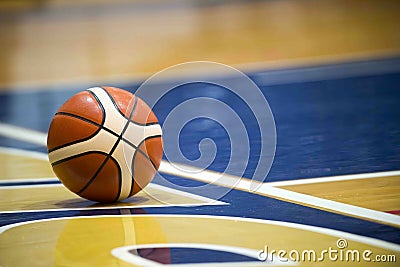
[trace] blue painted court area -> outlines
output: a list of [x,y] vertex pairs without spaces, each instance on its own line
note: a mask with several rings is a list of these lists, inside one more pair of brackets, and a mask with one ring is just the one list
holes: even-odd
[[[386,72],[366,75],[356,72],[357,76],[341,78],[335,78],[348,64],[300,69],[288,71],[284,70],[273,75],[269,72],[248,74],[257,84],[268,101],[275,120],[277,135],[276,155],[267,181],[275,181],[346,174],[372,172],[398,169],[400,165],[400,125],[397,120],[400,116],[400,59],[394,59],[369,63],[373,67]],[[18,92],[0,93],[0,121],[6,123],[37,130],[47,132],[53,113],[72,95],[93,85],[72,90],[68,87],[48,90],[40,87],[38,92]],[[247,130],[250,142],[250,156],[244,176],[250,178],[259,159],[260,141],[260,130],[250,108],[239,98],[228,90],[218,86],[202,83],[194,83],[180,86],[165,95],[153,109],[162,125],[169,113],[179,104],[189,99],[201,97],[215,98],[229,105],[239,115]],[[231,152],[227,133],[223,126],[208,118],[197,118],[186,124],[179,135],[179,143],[182,154],[192,161],[201,156],[197,146],[202,138],[211,138],[215,143],[219,152],[209,168],[216,171],[224,171]],[[34,145],[1,138],[0,145],[5,146],[33,148]],[[113,86],[129,89],[133,92],[140,85],[120,84],[113,84]],[[352,62],[350,70],[361,66],[368,70],[368,63],[362,62],[358,65]],[[294,83],[285,82],[285,74],[288,81],[294,80]],[[300,79],[313,81],[299,82]],[[320,81],[315,75],[321,75]],[[256,177],[262,181],[265,177]],[[221,112],[215,109],[214,114]],[[176,153],[168,151],[169,155]]]
[[[256,180],[269,182],[338,175],[398,170],[400,165],[400,59],[353,63],[351,70],[361,66],[368,71],[342,72],[349,67],[347,64],[252,73],[248,74],[262,91],[270,106],[275,120],[277,141],[276,154],[268,177],[255,177]],[[233,189],[220,200],[230,205],[214,206],[145,208],[141,210],[132,209],[130,213],[165,214],[196,214],[244,217],[297,223],[339,230],[400,244],[400,231],[396,227],[342,215]],[[56,90],[42,88],[38,91],[24,92],[2,92],[0,96],[0,122],[46,132],[53,115],[61,104],[78,91],[86,89],[90,85],[72,90],[67,87]],[[246,163],[244,177],[251,177],[260,158],[260,131],[250,107],[227,89],[214,85],[202,83],[194,83],[181,86],[172,91],[157,103],[154,110],[162,125],[171,111],[180,103],[192,98],[205,97],[218,99],[233,108],[242,120],[248,132],[250,143],[250,158]],[[223,172],[229,162],[231,147],[225,126],[208,118],[196,118],[185,125],[180,131],[179,140],[181,151],[188,159],[195,160],[200,157],[199,144],[202,139],[209,138],[214,141],[217,153],[208,169]],[[30,220],[54,217],[113,214],[119,214],[119,210],[94,210],[90,211],[65,211],[0,214],[0,225]],[[20,148],[45,152],[43,147],[29,143],[1,137],[0,146]],[[187,187],[194,187],[204,184],[198,181],[162,174],[169,181]],[[134,93],[139,84],[113,84],[113,86],[129,89]],[[200,188],[196,191],[198,195],[207,196],[209,192]],[[182,253],[179,249],[175,249],[171,255]],[[168,151],[173,160],[175,151]],[[378,72],[373,74],[373,69],[378,67]],[[218,114],[219,110],[210,111]],[[210,257],[219,256],[214,253]]]

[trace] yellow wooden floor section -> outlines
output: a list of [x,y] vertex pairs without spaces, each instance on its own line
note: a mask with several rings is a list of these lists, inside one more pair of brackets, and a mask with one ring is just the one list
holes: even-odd
[[307,184],[302,185],[282,186],[281,188],[309,195],[353,205],[379,211],[388,212],[397,212],[400,216],[400,176],[396,175],[394,176],[350,180],[319,183]]
[[[67,210],[108,209],[156,207],[169,206],[184,206],[215,205],[224,205],[226,203],[180,191],[153,184],[150,185],[133,197],[119,203],[107,204],[101,204],[83,199],[68,190],[62,184],[48,184],[37,186],[0,186],[0,212],[4,213],[11,212],[18,212],[23,211],[27,212]],[[20,181],[19,182],[40,181],[58,181],[51,169],[51,167],[45,154],[13,149],[3,149],[0,152],[0,159],[2,167],[2,171],[0,174],[0,183]]]
[[[163,259],[167,265],[170,255],[169,249],[175,246],[192,247],[206,247],[210,249],[240,252],[265,256],[273,250],[286,252],[299,251],[298,257],[295,253],[290,257],[297,258],[296,264],[303,266],[339,266],[345,261],[347,266],[376,266],[376,255],[399,258],[400,254],[398,247],[378,240],[333,230],[298,224],[274,221],[224,216],[198,215],[147,215],[142,208],[153,207],[221,205],[225,203],[151,184],[137,195],[123,202],[104,205],[95,203],[79,198],[59,184],[45,185],[0,187],[0,213],[76,210],[83,215],[76,214],[72,217],[43,219],[8,225],[0,227],[0,257],[2,266],[80,266],[84,265],[109,266],[145,266],[157,263],[148,260],[144,262],[142,257],[132,251],[149,247],[150,254],[145,258]],[[0,182],[25,181],[32,179],[51,180],[51,171],[45,154],[14,149],[2,148],[1,153],[3,171],[0,175]],[[282,188],[346,203],[343,192],[355,186],[369,187],[371,181],[384,183],[385,188],[391,180],[395,190],[398,190],[397,176],[339,181],[333,184],[328,182],[291,186],[282,186]],[[84,216],[87,209],[114,209],[123,213],[119,215],[98,215]],[[277,255],[268,254],[269,265],[286,266],[287,262],[279,259]],[[331,258],[323,250],[343,251]],[[332,189],[341,187],[342,191],[333,195]],[[248,266],[266,266],[261,264],[248,263]],[[361,258],[365,251],[371,251],[365,258]],[[386,266],[396,266],[392,259]],[[358,205],[357,201],[346,201],[350,204]],[[15,172],[15,166],[19,166],[20,170]],[[316,253],[309,256],[310,249]],[[380,205],[383,210],[388,208],[384,205]],[[386,197],[383,193],[382,200]],[[396,203],[393,208],[398,207]]]
[[[281,224],[274,222],[261,220],[219,216],[179,215],[125,215],[121,216],[99,216],[60,218],[49,220],[40,220],[14,226],[8,230],[1,229],[0,241],[14,245],[5,248],[1,247],[0,256],[6,266],[17,263],[21,266],[135,266],[144,264],[135,257],[116,252],[133,250],[144,245],[153,245],[149,257],[165,257],[168,264],[168,248],[162,248],[166,244],[180,244],[193,245],[208,244],[209,247],[216,246],[223,248],[246,248],[248,252],[258,253],[262,250],[270,252],[271,249],[288,251],[308,251],[312,249],[318,252],[318,257],[315,261],[309,260],[300,261],[295,265],[306,266],[343,266],[343,261],[339,261],[339,246],[338,240],[343,241],[350,246],[352,251],[359,251],[363,254],[365,250],[373,251],[374,255],[393,255],[398,258],[400,254],[379,241],[374,244],[369,240],[359,239],[355,236],[335,231],[325,231],[321,229],[293,224]],[[275,254],[275,262],[264,264],[258,264],[252,263],[238,266],[288,266],[287,262],[277,260]],[[336,251],[337,260],[329,260],[327,255],[322,257],[319,252],[329,248]],[[376,266],[376,262],[359,262],[350,260],[345,262],[346,266]],[[391,262],[384,262],[385,266],[396,266]],[[33,247],[28,244],[39,243],[43,245]],[[88,243],[93,244],[89,246],[82,245]],[[314,240],[311,242],[303,242],[306,240]],[[43,233],[38,237],[37,232]],[[270,248],[265,248],[266,243]],[[371,253],[368,258],[373,258]]]
[[[80,1],[46,0],[0,1],[0,60],[2,64],[0,71],[0,90],[19,90],[34,85],[36,89],[45,86],[52,88],[61,84],[88,81],[102,81],[106,83],[135,78],[147,78],[150,74],[175,64],[195,60],[210,60],[251,69],[309,64],[317,62],[329,62],[400,54],[400,35],[398,30],[400,23],[400,1],[313,0],[247,1],[226,1],[220,2],[191,0],[153,1],[128,0],[107,1],[84,0]],[[383,211],[400,210],[398,178],[384,179],[362,180],[284,187],[294,191]],[[34,159],[24,160],[15,155],[11,157],[0,154],[2,177],[7,179],[44,177],[53,177],[49,164]],[[30,169],[30,173],[25,172],[25,168]]]
[[27,179],[38,178],[36,179],[54,178],[56,177],[52,170],[51,166],[45,154],[41,154],[33,152],[25,152],[21,153],[21,151],[12,149],[3,149],[4,150],[0,150],[0,161],[2,171],[0,175],[0,180],[14,180]]

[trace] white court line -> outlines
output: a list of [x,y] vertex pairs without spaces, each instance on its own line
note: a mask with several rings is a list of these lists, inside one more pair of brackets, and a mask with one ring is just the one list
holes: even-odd
[[[62,183],[55,183],[61,181],[57,178],[28,178],[24,179],[16,179],[0,180],[0,185],[10,183],[20,183],[16,185],[9,185],[1,186],[0,189],[21,188],[34,188],[45,187],[60,186]],[[151,188],[166,192],[183,196],[191,198],[197,200],[205,202],[210,202],[211,200],[217,204],[215,205],[228,205],[228,203],[216,200],[186,192],[163,186],[158,184],[151,183],[147,186]],[[42,182],[55,182],[51,184],[25,184],[28,183],[39,183]],[[147,187],[146,186],[142,191],[152,197],[150,193],[146,191]]]
[[47,147],[47,135],[41,132],[8,124],[2,123],[0,121],[0,136],[4,136],[13,139],[21,140],[22,141],[39,145]]
[[205,170],[196,167],[178,163],[174,162],[170,162],[162,160],[159,167],[159,172],[172,175],[198,180],[208,183],[213,183],[217,181],[221,182],[221,178],[227,180],[227,185],[232,185],[231,181],[234,181],[233,185],[237,182],[240,182],[241,177],[236,176],[224,173],[222,173],[210,170]]
[[332,211],[336,213],[348,215],[360,218],[367,219],[383,223],[392,224],[390,225],[400,226],[400,216],[395,215],[388,213],[360,207],[348,204],[342,203],[313,196],[283,189],[270,186],[264,184],[256,190],[256,192],[267,196],[271,196],[280,199],[289,200],[296,203],[318,208],[325,210]]
[[[218,185],[255,193],[271,197],[321,209],[335,212],[341,214],[349,215],[355,217],[362,218],[398,226],[400,226],[400,216],[347,204],[299,193],[284,189],[274,187],[270,185],[272,183],[263,183],[232,175],[227,175],[213,171],[204,170],[191,166],[186,167],[182,164],[163,162],[163,170],[167,170],[168,174],[179,176],[211,183]],[[179,167],[176,172],[172,171],[175,169],[173,165]],[[186,172],[181,170],[186,168],[190,171]],[[359,174],[355,177],[360,177],[364,174]],[[374,176],[379,175],[379,173],[374,173]],[[387,176],[387,172],[382,173]],[[372,176],[372,174],[367,174],[367,176]]]
[[320,177],[304,179],[292,180],[273,182],[267,182],[266,184],[270,186],[277,187],[283,186],[298,185],[309,184],[329,182],[338,181],[352,180],[361,179],[366,179],[386,177],[396,176],[400,176],[400,171],[389,171],[385,172],[379,172],[369,173],[357,174],[345,175],[325,177]]
[[[332,211],[337,213],[365,219],[379,222],[397,226],[400,226],[400,216],[364,208],[329,200],[324,199],[271,186],[266,183],[262,184],[259,182],[232,175],[227,175],[213,171],[204,170],[191,166],[186,166],[181,164],[173,163],[173,164],[166,161],[162,161],[159,171],[178,176],[198,180],[205,182],[211,182],[218,185],[255,193],[283,200],[286,200],[307,206],[311,206],[319,209]],[[23,141],[31,140],[32,131],[20,128],[21,133],[17,135],[20,138],[27,136]],[[189,171],[188,173],[173,166],[179,166]],[[257,185],[256,190],[250,190],[252,189],[251,185]],[[3,127],[3,129],[8,129],[13,130],[13,126],[9,127]],[[42,139],[47,135],[42,133]],[[44,138],[41,143],[46,144]],[[33,134],[37,137],[37,131]],[[0,130],[0,136],[2,133]]]
[[[209,203],[214,202],[216,202],[212,204],[217,205],[228,205],[228,203],[221,201],[216,200],[198,195],[186,192],[163,186],[158,184],[151,183],[148,185],[150,189],[151,188],[158,189],[158,190],[170,193],[176,194],[187,197],[197,200]],[[147,193],[146,190],[147,187],[146,187],[142,190],[146,193]],[[150,196],[151,198],[151,194],[149,194]]]
[[221,251],[246,256],[254,259],[258,261],[227,262],[217,262],[195,263],[191,263],[187,264],[183,263],[173,264],[168,264],[167,267],[185,267],[196,266],[196,267],[205,266],[240,266],[293,266],[298,264],[294,262],[278,260],[276,256],[275,259],[270,252],[267,258],[273,260],[264,261],[260,261],[258,257],[260,254],[260,250],[253,249],[242,247],[215,244],[203,243],[152,243],[146,244],[124,246],[115,248],[111,250],[112,255],[120,259],[133,265],[142,266],[148,266],[161,267],[165,265],[149,259],[147,259],[129,252],[129,251],[141,249],[170,248],[182,248],[203,249],[208,250]]
[[[269,183],[261,183],[256,181],[252,181],[248,179],[207,170],[202,171],[198,168],[176,163],[171,164],[167,162],[163,162],[160,166],[160,170],[169,174],[175,175],[223,186],[231,187],[242,190],[264,195],[275,198],[288,200],[297,203],[332,211],[346,214],[357,217],[366,218],[396,225],[400,225],[400,217],[396,215],[391,214],[351,205],[308,195],[274,187],[278,185],[311,183],[313,179],[303,179],[298,183],[295,181],[288,181]],[[377,178],[380,174],[383,176],[391,176],[400,174],[400,171],[395,171],[391,172],[387,172],[351,175],[330,177],[316,178],[316,183],[323,181],[325,182],[329,181],[367,178]],[[255,190],[251,190],[251,185],[254,185]],[[186,167],[187,172],[183,171]],[[177,167],[176,169],[173,165]]]
[[[146,208],[159,207],[157,208],[170,207],[189,207],[200,206],[229,205],[228,203],[197,195],[169,188],[163,186],[150,183],[146,188],[153,188],[157,190],[165,191],[171,193],[189,198],[200,201],[201,202],[195,203],[183,204],[179,203],[175,204],[168,204],[163,202],[156,199],[161,204],[149,204],[127,205],[115,205],[111,204],[106,206],[89,206],[76,208],[72,207],[66,208],[61,208],[22,210],[0,211],[1,213],[5,213],[10,214],[10,213],[33,212],[62,211],[79,210],[119,209],[129,208],[131,209]],[[0,190],[15,189],[40,188],[63,187],[63,184],[42,184],[40,185],[29,185],[7,186],[0,186]],[[97,204],[94,201],[93,204]],[[143,192],[147,194],[147,192]]]

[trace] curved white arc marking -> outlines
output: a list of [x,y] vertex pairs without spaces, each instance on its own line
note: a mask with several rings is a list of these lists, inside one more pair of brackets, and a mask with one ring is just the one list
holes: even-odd
[[49,160],[52,164],[60,160],[73,156],[87,152],[91,151],[95,152],[96,151],[100,151],[108,154],[118,138],[113,135],[105,130],[100,130],[96,135],[88,140],[76,143],[56,150],[49,153]]
[[131,122],[130,122],[126,131],[123,137],[130,142],[136,146],[137,146],[145,139],[149,137],[160,135],[162,135],[161,125],[157,124],[156,124],[145,126],[138,125]]
[[92,88],[86,89],[92,92],[92,93],[96,95],[96,96],[100,102],[100,104],[104,107],[105,113],[105,120],[103,126],[111,130],[117,134],[120,135],[122,132],[127,122],[127,119],[123,116],[122,116],[117,108],[107,93],[102,88],[98,87],[94,87]]
[[121,181],[120,194],[118,200],[122,200],[127,198],[129,195],[131,189],[132,183],[132,170],[130,164],[131,163],[126,160],[128,159],[132,159],[134,153],[137,150],[130,146],[126,145],[123,144],[122,141],[117,145],[117,147],[113,153],[112,156],[117,162],[120,167],[121,173]]
[[[283,266],[288,266],[299,265],[295,262],[287,262],[279,261],[276,256],[274,260],[270,253],[268,258],[273,260],[261,261],[257,258],[261,251],[249,248],[223,245],[200,243],[156,243],[152,244],[148,244],[132,245],[115,248],[110,253],[115,257],[126,262],[136,265],[155,266],[201,266],[218,264],[218,266],[266,266],[264,265],[272,266],[276,265]],[[150,248],[189,248],[210,250],[227,252],[242,255],[259,261],[235,262],[225,262],[217,263],[213,262],[199,263],[193,263],[187,264],[183,263],[173,264],[160,264],[157,262],[130,253],[129,251],[141,249],[147,249]]]
[[130,246],[132,247],[122,247],[116,248],[111,251],[111,254],[115,257],[127,263],[132,264],[136,266],[148,266],[159,267],[164,266],[166,265],[138,256],[134,255],[131,253],[129,253],[128,248],[129,250],[133,250],[137,247],[134,246]]
[[296,223],[263,219],[249,218],[229,216],[211,215],[195,215],[173,214],[142,214],[138,215],[132,214],[134,215],[98,215],[82,216],[62,217],[42,219],[21,222],[0,226],[0,234],[1,234],[9,230],[20,226],[43,222],[67,220],[89,219],[104,218],[121,218],[130,217],[134,218],[139,217],[146,217],[171,218],[175,219],[180,218],[193,218],[212,219],[236,221],[249,222],[286,227],[294,229],[298,229],[331,236],[334,237],[338,237],[372,246],[395,251],[400,253],[400,245],[370,237],[350,233],[332,229],[315,226]]
[[277,265],[282,266],[289,265],[287,266],[299,265],[296,263],[279,261],[275,256],[275,260],[272,256],[266,257],[273,260],[261,261],[257,258],[261,251],[249,248],[215,244],[195,243],[153,243],[151,244],[146,244],[132,245],[115,248],[111,251],[113,256],[130,264],[146,266],[197,266],[212,265],[216,264],[215,262],[197,263],[193,263],[187,264],[183,263],[177,264],[169,264],[165,265],[130,253],[129,251],[141,249],[168,248],[183,248],[200,249],[220,251],[242,255],[259,260],[254,262],[250,261],[242,262],[238,265],[234,264],[240,262],[226,262],[218,263],[218,266],[266,266],[264,265],[272,266]]

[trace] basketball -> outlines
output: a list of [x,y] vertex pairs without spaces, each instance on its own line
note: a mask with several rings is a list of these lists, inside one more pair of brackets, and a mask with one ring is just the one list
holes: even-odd
[[93,87],[75,94],[60,107],[52,119],[48,132],[47,142],[48,156],[54,172],[64,186],[74,193],[86,199],[98,202],[113,202],[123,200],[141,191],[154,177],[159,167],[163,152],[162,145],[162,131],[157,118],[151,109],[142,99],[127,91],[112,87]]

